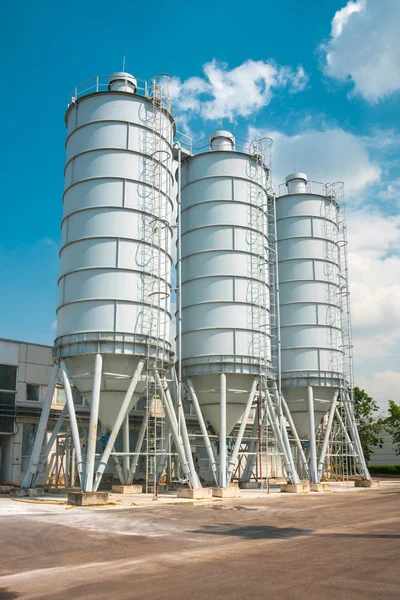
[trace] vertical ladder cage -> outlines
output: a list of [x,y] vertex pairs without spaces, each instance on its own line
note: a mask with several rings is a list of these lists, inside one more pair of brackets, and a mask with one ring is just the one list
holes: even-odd
[[165,417],[161,399],[162,395],[155,376],[156,370],[160,375],[162,385],[165,383],[168,329],[168,312],[170,291],[168,285],[170,266],[170,254],[169,203],[171,187],[170,162],[173,158],[167,141],[169,136],[170,124],[167,114],[170,108],[170,77],[166,75],[157,75],[149,82],[148,93],[153,104],[144,106],[143,124],[143,143],[144,153],[142,177],[144,191],[143,196],[143,237],[142,260],[146,272],[143,276],[143,300],[142,333],[147,336],[146,377],[146,417],[147,421],[146,440],[146,492],[157,494],[157,483],[158,463],[167,452],[165,434]]

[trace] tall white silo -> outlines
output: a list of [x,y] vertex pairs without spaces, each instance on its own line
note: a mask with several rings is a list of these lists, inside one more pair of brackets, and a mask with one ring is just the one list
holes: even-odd
[[181,174],[181,292],[182,312],[181,335],[181,369],[201,421],[203,417],[219,436],[219,463],[218,474],[208,439],[206,444],[216,480],[222,488],[231,477],[232,463],[226,468],[226,439],[242,415],[245,423],[257,389],[261,393],[259,382],[262,377],[266,379],[272,375],[268,253],[268,202],[269,170],[265,164],[263,150],[271,144],[270,139],[242,147],[229,131],[217,131],[209,137],[209,144],[183,160]]
[[[346,355],[345,335],[343,335],[343,304],[345,296],[348,292],[347,283],[343,276],[343,261],[341,257],[344,242],[339,231],[341,220],[339,200],[343,192],[343,184],[322,184],[308,181],[305,173],[293,173],[286,178],[285,187],[281,186],[276,205],[280,300],[281,382],[282,391],[299,436],[309,443],[310,478],[314,482],[319,481],[326,448],[322,451],[324,457],[318,461],[316,442],[316,431],[326,413],[330,429],[339,394],[347,394],[348,378],[345,367]],[[361,451],[359,463],[364,463]]]
[[[66,113],[67,136],[66,147],[65,188],[63,197],[62,242],[60,253],[59,299],[57,313],[57,335],[54,345],[55,368],[60,364],[66,392],[72,383],[91,404],[91,417],[85,465],[76,428],[72,425],[82,487],[86,492],[97,488],[120,427],[139,397],[160,384],[159,394],[164,396],[164,372],[174,362],[169,339],[170,315],[172,218],[173,207],[172,190],[173,180],[172,147],[175,125],[170,106],[168,76],[158,76],[147,82],[137,80],[129,73],[116,73],[106,78],[97,77],[77,87]],[[112,433],[94,476],[97,419]],[[184,463],[181,440],[176,439],[178,450]],[[175,417],[167,411],[173,407],[170,402],[165,409],[171,421]]]

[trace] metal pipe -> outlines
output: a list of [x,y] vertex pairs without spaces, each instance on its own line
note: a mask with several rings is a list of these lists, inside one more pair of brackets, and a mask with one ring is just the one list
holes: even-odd
[[193,488],[196,487],[197,482],[192,476],[186,456],[182,440],[178,432],[178,425],[176,416],[173,410],[172,402],[169,396],[165,392],[165,387],[161,381],[160,375],[156,369],[155,372],[155,378],[158,386],[161,392],[164,406],[171,429],[172,434],[182,468],[189,481],[189,485]]
[[54,427],[48,442],[43,448],[40,456],[37,468],[37,472],[33,476],[32,481],[32,485],[34,486],[40,473],[43,471],[47,458],[51,451],[57,436],[60,431],[66,415],[67,413],[67,405],[65,404],[62,410]]
[[[277,358],[278,366],[277,364],[278,386],[278,396],[279,400],[278,409],[278,414],[282,415],[281,403],[282,395],[282,383],[281,350],[281,329],[280,306],[280,299],[279,268],[277,231],[276,210],[276,197],[274,192],[273,197],[273,207],[274,229],[274,240],[275,262],[275,279],[276,301],[276,307],[277,329],[276,333],[277,345]],[[284,427],[283,418],[280,418],[281,431]]]
[[300,458],[302,464],[306,475],[309,479],[309,469],[308,462],[303,449],[300,438],[299,437],[292,416],[285,399],[283,395],[281,397],[283,409],[287,420],[288,420],[296,445]]
[[207,453],[214,479],[216,485],[218,486],[218,473],[217,466],[215,458],[214,453],[207,430],[205,422],[202,414],[200,405],[191,379],[188,379],[186,382],[196,413],[204,441]]
[[72,393],[70,383],[69,381],[67,368],[63,360],[60,365],[63,380],[67,403],[70,423],[71,433],[75,450],[76,463],[81,487],[83,490],[84,480],[82,453],[78,427]]
[[307,396],[308,410],[309,424],[310,458],[310,481],[313,483],[317,483],[317,463],[316,440],[315,423],[313,390],[312,386],[307,386]]
[[96,354],[94,361],[94,369],[93,386],[90,417],[88,437],[86,456],[85,478],[84,491],[90,492],[93,491],[93,485],[95,462],[95,457],[97,437],[98,420],[100,400],[102,369],[103,360],[101,354]]
[[[155,480],[157,484],[159,484],[164,470],[166,466],[168,458],[168,448],[165,448],[165,453],[160,455],[159,457],[159,461],[157,466],[157,470]],[[164,438],[166,443],[167,443],[169,435],[170,428],[169,423],[166,423],[164,431]]]
[[222,488],[226,487],[226,376],[223,372],[220,375],[220,426],[219,447],[220,463],[219,486]]
[[254,379],[248,399],[245,410],[243,414],[238,434],[236,440],[234,448],[232,452],[229,460],[226,481],[227,485],[229,485],[235,466],[241,444],[249,416],[249,415],[258,383],[256,379]]
[[146,411],[141,424],[135,449],[135,453],[130,469],[127,479],[127,485],[131,485],[135,476],[140,456],[141,449],[143,444],[148,422],[148,411]]
[[335,391],[331,407],[330,408],[325,434],[318,462],[317,473],[317,479],[319,483],[321,478],[321,477],[325,460],[325,458],[328,446],[333,423],[333,421],[337,404],[339,395],[339,389]]
[[115,422],[109,439],[98,466],[96,472],[93,490],[96,492],[100,483],[111,452],[122,424],[132,406],[131,403],[133,395],[144,366],[144,361],[140,360],[130,383]]
[[[181,242],[182,238],[181,219],[182,210],[181,199],[181,146],[178,142],[178,174],[177,181],[178,187],[177,202],[178,216],[177,214],[178,236],[177,260],[178,290],[178,352],[178,374],[177,391],[178,407],[181,403],[182,399],[182,251]],[[180,435],[180,423],[181,415],[178,413],[178,431]]]
[[[129,454],[130,450],[130,441],[129,437],[130,433],[129,424],[129,413],[124,421],[123,432],[123,451]],[[126,481],[128,477],[130,470],[130,456],[128,455],[123,458],[124,470],[124,477]]]
[[51,406],[53,396],[55,388],[59,365],[54,363],[48,385],[46,396],[44,401],[33,448],[28,468],[21,485],[22,488],[27,488],[32,487],[37,471],[41,452],[46,432]]

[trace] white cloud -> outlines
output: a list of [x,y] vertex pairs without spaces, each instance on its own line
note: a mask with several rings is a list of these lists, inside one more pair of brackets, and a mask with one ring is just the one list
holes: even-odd
[[399,400],[400,380],[400,372],[389,370],[379,372],[370,377],[361,377],[356,380],[356,385],[362,389],[365,389],[369,395],[373,397],[378,403],[382,410],[387,411],[388,407],[388,400],[395,400],[398,404]]
[[331,36],[328,42],[321,46],[325,59],[324,71],[328,76],[345,81],[349,79],[354,83],[354,93],[359,94],[371,103],[376,102],[400,89],[400,38],[398,30],[400,15],[400,0],[358,0],[349,2],[333,16],[331,28]]
[[305,172],[311,180],[324,182],[344,181],[346,196],[357,196],[361,201],[363,192],[367,186],[378,181],[380,176],[381,170],[378,164],[372,161],[369,155],[367,145],[363,138],[354,135],[339,128],[332,128],[321,131],[310,129],[292,136],[274,130],[260,130],[250,127],[249,132],[249,139],[255,139],[263,137],[271,137],[273,141],[273,158],[272,171],[274,181],[278,184],[284,182],[286,176],[295,170]]
[[348,213],[349,269],[355,351],[355,357],[358,364],[365,359],[374,358],[381,360],[397,353],[400,339],[400,216],[388,216],[376,211],[364,209]]
[[238,117],[248,117],[270,103],[273,89],[286,88],[292,93],[302,91],[309,79],[301,65],[295,71],[290,67],[277,65],[274,61],[258,61],[248,60],[237,67],[230,70],[227,64],[214,60],[203,65],[204,77],[191,77],[182,82],[177,77],[173,81],[171,90],[173,100],[179,114],[188,113],[195,117],[200,117],[205,120],[215,120],[225,118],[233,121]]

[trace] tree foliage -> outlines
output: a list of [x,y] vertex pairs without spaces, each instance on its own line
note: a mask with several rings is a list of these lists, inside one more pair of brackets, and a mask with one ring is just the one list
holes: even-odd
[[355,417],[362,447],[366,461],[369,461],[375,447],[383,448],[383,439],[381,435],[385,420],[377,414],[379,406],[372,397],[369,396],[365,390],[355,387],[354,390],[354,401]]
[[385,429],[391,434],[393,438],[393,442],[396,447],[396,455],[400,455],[400,405],[396,404],[396,402],[392,400],[389,400],[389,417],[385,419]]

